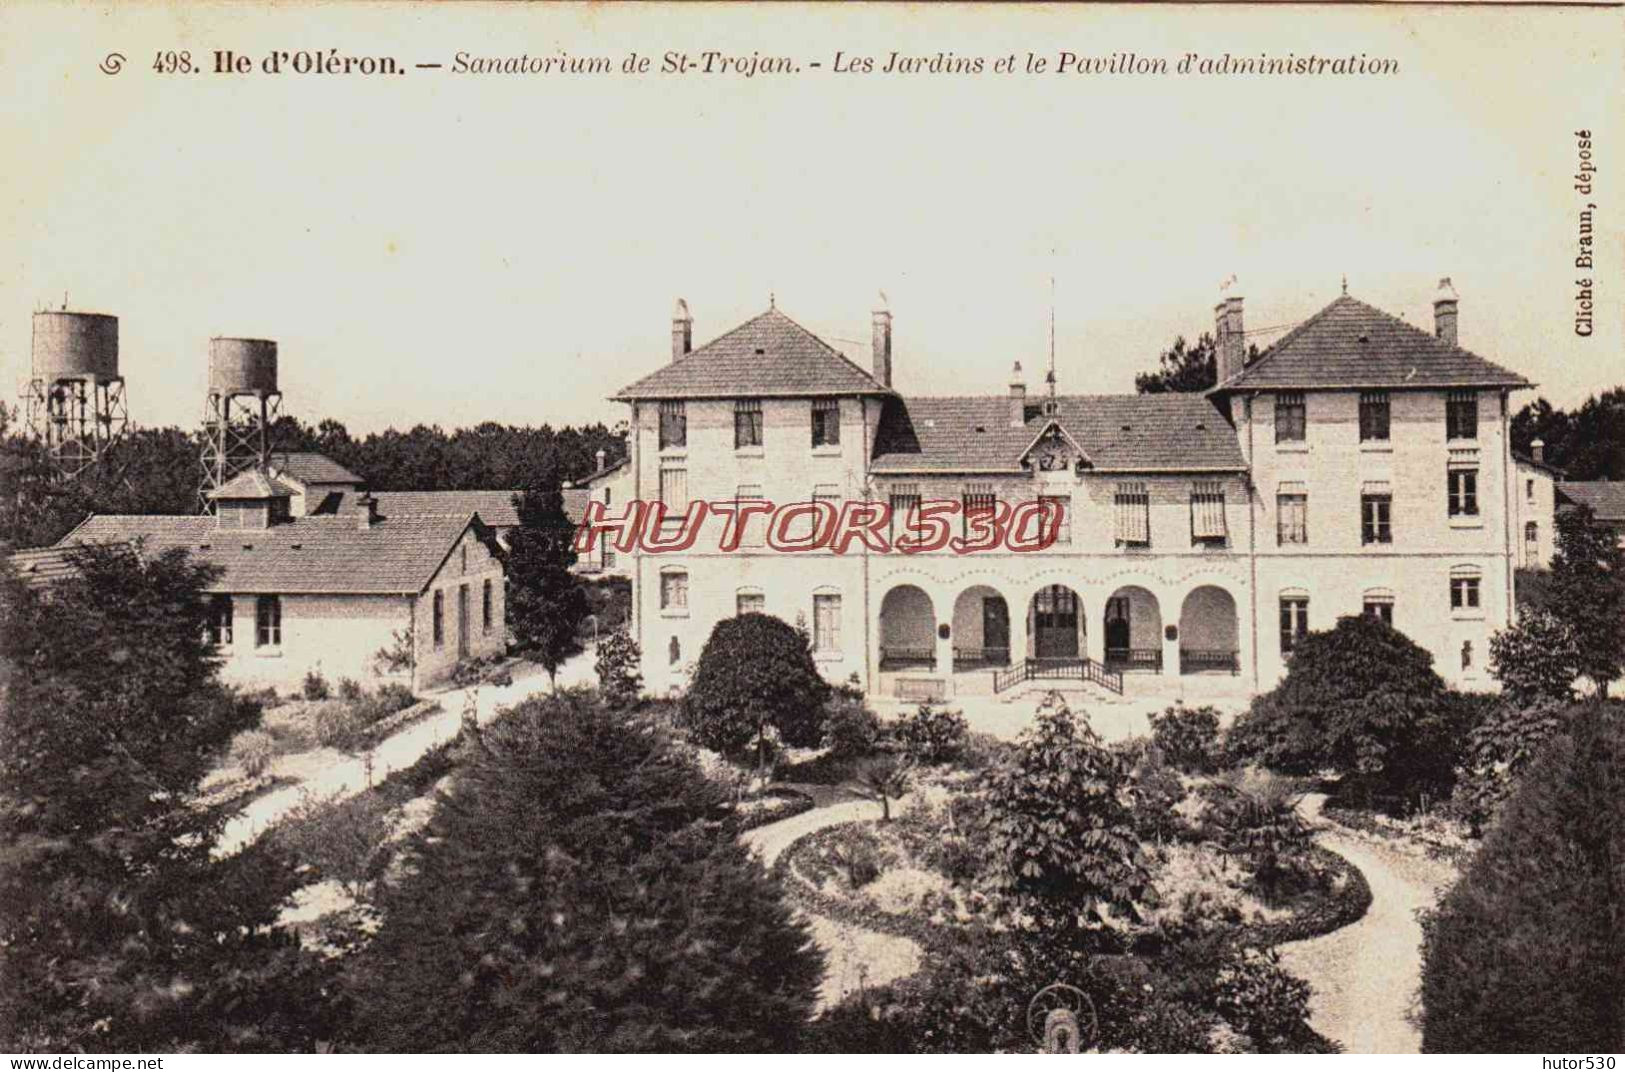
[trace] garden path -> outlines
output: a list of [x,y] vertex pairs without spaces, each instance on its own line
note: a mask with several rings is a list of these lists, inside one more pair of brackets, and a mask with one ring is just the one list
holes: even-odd
[[1358,922],[1320,937],[1279,946],[1285,967],[1312,985],[1310,1025],[1351,1053],[1418,1053],[1421,1033],[1409,1020],[1420,984],[1422,932],[1416,913],[1432,908],[1441,889],[1454,880],[1454,870],[1448,863],[1404,852],[1382,839],[1361,835],[1319,816],[1327,797],[1319,793],[1306,796],[1301,806],[1306,818],[1319,827],[1318,844],[1346,858],[1364,874],[1373,895],[1370,909]]
[[[819,998],[820,1010],[839,1003],[846,995],[867,986],[879,986],[915,973],[921,966],[921,948],[913,939],[880,933],[806,912],[813,938],[826,955],[826,971]],[[824,805],[746,833],[741,839],[760,854],[768,869],[795,840],[825,827],[845,822],[880,818],[880,804],[865,800],[846,800]]]
[[[364,755],[349,755],[326,748],[312,754],[296,768],[298,781],[256,798],[227,823],[215,848],[216,856],[227,856],[240,850],[298,806],[306,795],[344,799],[387,777],[392,771],[409,767],[433,747],[455,736],[460,731],[468,688],[453,687],[425,692],[424,697],[441,699],[442,711],[405,727],[373,747],[370,784]],[[514,681],[508,686],[481,686],[476,691],[476,717],[479,724],[489,723],[498,711],[549,687],[545,670],[534,664],[522,663],[514,668]],[[558,672],[559,686],[595,684],[594,655],[590,651],[567,662]],[[290,773],[288,769],[278,767],[278,774]]]

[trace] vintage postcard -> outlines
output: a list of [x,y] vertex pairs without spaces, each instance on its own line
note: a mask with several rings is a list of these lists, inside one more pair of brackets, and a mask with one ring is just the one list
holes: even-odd
[[1625,1033],[1625,9],[1621,5],[17,3],[0,6],[0,371],[0,1046],[20,1069],[201,1067],[225,1054],[638,1053],[1541,1054],[1541,1069],[1608,1072]]

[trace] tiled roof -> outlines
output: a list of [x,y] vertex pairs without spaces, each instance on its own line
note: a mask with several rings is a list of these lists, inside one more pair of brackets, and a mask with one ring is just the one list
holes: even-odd
[[[1083,451],[1094,469],[1113,471],[1231,471],[1245,468],[1235,431],[1207,398],[1193,394],[1157,394],[1147,395],[1059,396],[1055,420]],[[1051,419],[1037,414],[1016,428],[1009,424],[1009,401],[1006,395],[907,399],[887,402],[877,434],[874,471],[1020,471],[1021,456]],[[1028,400],[1029,414],[1040,402]]]
[[[512,498],[521,493],[514,490],[454,490],[450,491],[374,491],[377,513],[384,518],[418,516],[465,516],[477,512],[483,522],[493,527],[506,528],[519,525],[518,514]],[[353,513],[357,510],[354,496],[346,496],[340,512]]]
[[1575,503],[1590,506],[1598,520],[1610,522],[1625,522],[1625,481],[1596,480],[1592,481],[1560,481],[1557,486],[1561,493]]
[[1525,378],[1352,297],[1343,295],[1281,338],[1249,366],[1212,390],[1394,387],[1532,386]]
[[563,490],[563,508],[568,519],[574,524],[579,524],[583,516],[586,504],[591,498],[591,489],[583,488],[568,488]]
[[612,397],[616,400],[874,394],[890,393],[866,371],[775,308],[760,315],[626,387]]
[[1511,453],[1516,463],[1541,470],[1557,478],[1561,479],[1565,474],[1564,470],[1547,462],[1534,459],[1531,455],[1514,449]]
[[316,452],[274,452],[270,459],[273,472],[286,475],[302,484],[312,484],[335,483],[361,485],[364,480],[343,466],[324,455]]
[[210,591],[237,593],[298,594],[418,594],[425,588],[474,517],[468,515],[386,518],[363,530],[354,516],[299,518],[264,529],[222,529],[214,516],[139,515],[93,515],[58,544],[142,541],[143,552],[158,553],[180,546],[194,559],[220,566],[225,572]]
[[264,471],[251,469],[238,474],[219,488],[209,492],[209,497],[217,500],[232,499],[263,499],[294,495],[298,490],[283,480]]
[[20,551],[7,556],[8,564],[24,583],[32,587],[42,587],[72,574],[74,567],[70,560],[70,548],[61,546]]

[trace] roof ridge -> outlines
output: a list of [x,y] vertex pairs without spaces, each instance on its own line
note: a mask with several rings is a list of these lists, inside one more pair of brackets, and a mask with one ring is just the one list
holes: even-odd
[[1311,316],[1300,322],[1273,343],[1254,361],[1249,364],[1245,364],[1241,370],[1227,380],[1217,384],[1208,391],[1215,391],[1223,388],[1226,384],[1233,383],[1278,355],[1285,346],[1327,315],[1340,303],[1346,301],[1358,305],[1366,304],[1345,293],[1335,298]]
[[839,350],[833,347],[819,335],[775,306],[769,309],[769,313],[776,313],[791,325],[806,334],[821,346],[832,356],[844,362],[854,370],[882,390],[895,390],[883,386],[874,377],[870,370],[865,369]]

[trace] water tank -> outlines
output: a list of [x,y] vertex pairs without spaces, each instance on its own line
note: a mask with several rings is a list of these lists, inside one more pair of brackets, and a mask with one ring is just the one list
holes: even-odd
[[48,311],[33,313],[33,373],[36,378],[47,382],[68,379],[105,383],[118,380],[118,321],[116,316],[63,311]]
[[277,384],[277,343],[270,340],[216,337],[210,340],[209,371],[209,389],[222,394],[250,394],[263,397],[280,393]]

